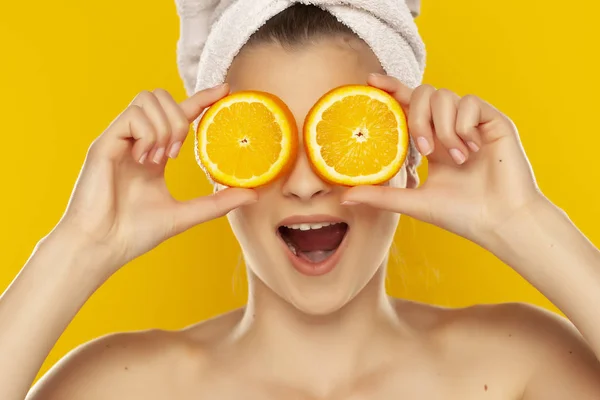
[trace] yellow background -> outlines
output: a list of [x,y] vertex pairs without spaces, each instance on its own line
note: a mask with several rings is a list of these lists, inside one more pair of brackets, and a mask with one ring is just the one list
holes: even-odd
[[[89,144],[140,90],[164,87],[181,101],[185,94],[176,70],[175,49],[179,26],[173,1],[124,1],[38,0],[34,2],[5,2],[0,13],[0,100],[2,160],[0,291],[5,289],[27,259],[35,243],[50,230],[62,214]],[[595,2],[577,2],[577,10],[563,8],[564,0],[463,0],[443,1],[425,0],[418,23],[429,50],[426,82],[452,89],[460,94],[475,93],[496,105],[516,121],[542,190],[567,213],[593,242],[600,243],[598,146],[599,62],[596,55],[600,6]],[[167,242],[114,275],[88,302],[59,341],[44,366],[42,373],[74,346],[109,332],[157,327],[173,330],[244,304],[246,292],[240,252],[224,218],[196,228]],[[398,254],[392,261],[388,281],[391,294],[445,305],[458,306],[481,302],[527,301],[555,310],[535,289],[485,251],[466,241],[405,217],[397,235]],[[183,150],[184,156],[168,167],[168,181],[175,196],[182,199],[209,193],[210,187],[193,159],[192,142],[188,141]]]

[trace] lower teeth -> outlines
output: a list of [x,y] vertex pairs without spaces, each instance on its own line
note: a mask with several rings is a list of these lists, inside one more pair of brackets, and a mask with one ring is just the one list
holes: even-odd
[[290,243],[285,242],[290,250],[293,254],[297,256],[297,252],[295,247]]

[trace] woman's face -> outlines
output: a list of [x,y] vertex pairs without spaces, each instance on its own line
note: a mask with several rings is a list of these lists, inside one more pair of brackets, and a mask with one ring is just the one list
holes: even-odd
[[[240,244],[250,271],[276,294],[304,313],[321,315],[336,311],[346,304],[365,287],[385,262],[399,219],[399,215],[362,206],[341,206],[340,197],[346,188],[325,183],[313,172],[300,142],[298,158],[288,173],[269,185],[257,189],[259,196],[258,203],[231,212],[228,217],[234,233]],[[300,133],[308,111],[323,94],[336,87],[347,84],[364,84],[370,72],[383,72],[377,58],[363,42],[357,39],[332,38],[304,46],[292,51],[273,44],[267,44],[244,50],[234,60],[227,78],[233,92],[244,90],[259,90],[278,95],[288,106],[295,117]],[[388,184],[399,187],[406,187],[408,173],[404,169]],[[332,225],[320,227],[323,223]]]

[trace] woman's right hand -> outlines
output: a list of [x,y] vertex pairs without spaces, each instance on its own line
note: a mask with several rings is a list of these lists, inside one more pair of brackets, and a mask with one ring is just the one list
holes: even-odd
[[158,89],[152,92],[143,91],[133,101],[92,144],[64,215],[49,237],[76,238],[75,242],[84,247],[83,251],[100,251],[101,255],[103,272],[112,273],[128,262],[152,249],[167,239],[203,222],[219,217],[240,206],[256,201],[256,193],[249,189],[227,189],[212,195],[183,202],[175,200],[168,191],[165,181],[164,172],[168,158],[175,158],[190,129],[190,125],[204,109],[229,93],[227,85],[198,92],[178,105],[166,90]]

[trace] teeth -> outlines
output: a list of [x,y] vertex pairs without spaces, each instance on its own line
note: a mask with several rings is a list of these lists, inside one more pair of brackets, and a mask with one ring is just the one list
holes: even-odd
[[291,229],[295,229],[304,231],[314,229],[319,229],[327,226],[334,225],[337,223],[324,222],[322,223],[315,223],[311,224],[305,223],[299,224],[285,225],[286,228]]
[[291,252],[295,255],[297,255],[297,253],[296,249],[291,243],[287,242],[286,243]]

